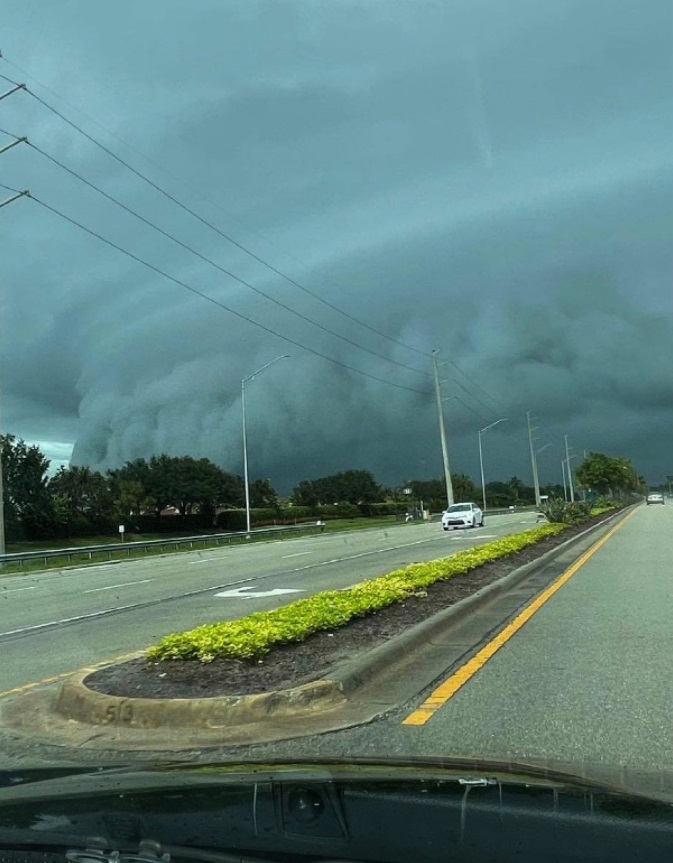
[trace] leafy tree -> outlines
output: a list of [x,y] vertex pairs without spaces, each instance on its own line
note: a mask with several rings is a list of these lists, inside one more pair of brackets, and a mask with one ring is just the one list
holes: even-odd
[[506,505],[514,505],[524,503],[535,503],[535,489],[531,486],[526,486],[524,482],[519,478],[515,476],[509,479],[505,485],[509,491]]
[[111,485],[120,515],[139,515],[149,509],[154,509],[154,502],[148,495],[144,485],[139,480],[119,478],[119,471],[110,471],[110,478]]
[[540,487],[540,491],[541,495],[546,495],[549,499],[554,498],[560,498],[560,499],[564,497],[564,490],[563,485],[559,484],[548,484]]
[[469,476],[462,474],[454,474],[452,477],[452,482],[454,493],[454,498],[456,502],[463,501],[475,501],[480,498],[480,493]]
[[[446,486],[443,480],[435,479],[430,480],[411,480],[406,486],[412,489],[411,497],[415,500],[422,500],[428,504],[433,509],[440,508],[446,505]],[[444,502],[436,505],[437,501]]]
[[[128,509],[130,514],[140,514],[150,509],[157,510],[157,503],[151,495],[149,490],[150,482],[150,469],[149,462],[142,457],[125,463],[121,468],[108,472],[113,482],[120,510],[125,513]],[[158,512],[160,513],[163,507],[159,507]]]
[[83,466],[61,467],[49,482],[48,489],[53,498],[59,500],[63,505],[59,511],[61,521],[65,513],[67,515],[66,524],[77,525],[84,529],[88,527],[94,530],[103,527],[107,527],[116,514],[116,502],[110,478]]
[[644,483],[630,460],[623,457],[613,457],[602,453],[590,452],[576,470],[577,478],[584,488],[602,495],[617,496],[642,490]]
[[6,535],[8,539],[27,538],[35,538],[51,535],[54,529],[54,513],[51,497],[48,490],[48,471],[50,462],[36,445],[29,446],[23,441],[12,435],[0,435],[0,442],[3,476],[3,499]]
[[276,508],[278,505],[278,497],[277,493],[270,483],[268,479],[257,479],[249,485],[251,507],[256,508]]
[[[444,509],[447,503],[446,486],[444,478],[429,480],[412,480],[407,484],[412,490],[413,501],[422,500],[431,510],[436,511]],[[453,474],[451,478],[455,502],[480,500],[480,493],[470,477],[464,474]]]
[[491,481],[485,485],[487,505],[493,507],[509,506],[514,504],[516,500],[515,492],[509,483],[498,481]]
[[376,502],[382,499],[383,492],[371,473],[365,470],[350,470],[314,480],[301,481],[293,492],[293,502],[298,505],[316,506],[318,504],[348,503],[355,504]]
[[302,480],[295,488],[292,495],[292,502],[296,505],[314,507],[318,505],[319,501],[319,492],[315,483],[310,480]]
[[239,507],[243,501],[243,490],[240,478],[227,473],[206,458],[196,459],[189,456],[172,457],[165,454],[152,456],[149,460],[139,459],[127,463],[114,474],[119,496],[124,495],[124,502],[131,502],[131,510],[138,509],[144,506],[153,508],[157,516],[169,506],[175,506],[183,517],[197,511],[214,513],[219,503]]

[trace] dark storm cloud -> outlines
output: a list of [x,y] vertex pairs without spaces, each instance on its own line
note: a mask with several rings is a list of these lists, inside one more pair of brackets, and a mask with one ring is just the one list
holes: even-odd
[[[188,183],[188,190],[36,86],[36,90],[215,224],[330,301],[401,341],[427,350],[439,345],[469,376],[445,365],[447,405],[453,467],[476,473],[476,428],[502,415],[509,418],[487,441],[490,472],[528,475],[522,415],[531,408],[544,420],[540,443],[567,432],[578,449],[606,449],[631,456],[652,479],[671,471],[667,432],[673,420],[671,250],[672,133],[668,36],[673,16],[666,2],[591,2],[351,3],[148,3],[106,8],[65,2],[55,9],[30,1],[6,15],[4,54]],[[292,354],[249,386],[252,471],[286,485],[304,476],[355,466],[371,467],[385,482],[440,472],[432,397],[387,387],[297,349],[217,309],[24,201],[1,211],[10,253],[3,257],[3,427],[44,444],[58,458],[75,442],[74,460],[102,467],[158,451],[204,455],[240,472],[240,378],[280,353]],[[290,338],[358,368],[429,394],[430,378],[385,362],[293,317],[118,210],[23,146],[0,157],[3,181],[32,191],[155,265]],[[25,95],[0,102],[0,128],[24,135],[214,261],[285,303],[371,350],[427,372],[427,360],[346,320],[283,280],[152,191]],[[541,454],[542,476],[559,477],[561,452],[556,446]]]

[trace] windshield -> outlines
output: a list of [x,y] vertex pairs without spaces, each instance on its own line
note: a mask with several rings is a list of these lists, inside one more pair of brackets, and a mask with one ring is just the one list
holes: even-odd
[[600,774],[602,764],[637,775],[673,769],[669,650],[673,613],[667,569],[673,557],[672,383],[673,5],[665,0],[372,2],[173,2],[111,3],[12,3],[3,12],[0,99],[1,326],[0,768],[309,759],[466,758],[556,766],[567,773]]

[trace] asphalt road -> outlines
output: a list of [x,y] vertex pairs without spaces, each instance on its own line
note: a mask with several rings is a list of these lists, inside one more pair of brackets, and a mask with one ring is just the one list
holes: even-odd
[[484,528],[446,533],[435,523],[336,533],[219,549],[213,549],[79,568],[0,577],[0,696],[12,690],[50,679],[148,647],[164,634],[213,621],[236,618],[254,611],[268,609],[324,589],[345,587],[412,562],[431,559],[531,526],[536,521],[533,513],[488,516]]
[[416,698],[372,724],[313,738],[248,748],[237,757],[292,756],[379,757],[424,755],[464,756],[577,766],[577,770],[593,776],[601,766],[654,772],[673,769],[673,505],[639,507],[586,563],[581,566],[497,652],[422,725],[406,724],[445,680],[455,681],[463,669],[452,669]]

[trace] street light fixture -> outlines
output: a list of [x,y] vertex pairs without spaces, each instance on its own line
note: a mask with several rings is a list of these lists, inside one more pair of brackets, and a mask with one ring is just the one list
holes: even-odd
[[268,362],[252,374],[242,379],[241,384],[242,429],[243,445],[244,471],[245,500],[246,510],[246,527],[248,539],[250,538],[251,528],[250,496],[249,487],[247,440],[246,412],[245,403],[245,384],[253,379],[263,371],[276,362],[284,358],[289,358],[289,355],[281,355]]
[[485,512],[486,508],[486,503],[485,480],[483,460],[482,435],[501,423],[507,421],[507,418],[501,418],[494,422],[479,430],[478,435],[479,454],[482,494],[483,511]]

